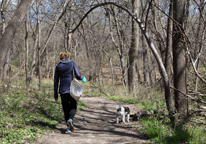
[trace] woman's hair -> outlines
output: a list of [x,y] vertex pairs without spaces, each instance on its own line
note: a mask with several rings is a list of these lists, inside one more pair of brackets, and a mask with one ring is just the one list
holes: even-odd
[[67,51],[66,50],[63,52],[61,52],[59,56],[60,56],[60,60],[65,59],[69,59],[71,54]]

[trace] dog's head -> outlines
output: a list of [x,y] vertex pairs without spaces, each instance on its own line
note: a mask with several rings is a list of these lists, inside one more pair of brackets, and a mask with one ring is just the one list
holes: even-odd
[[125,107],[121,105],[120,105],[116,107],[117,113],[119,112],[128,113],[129,114],[130,113],[130,109],[127,107]]
[[118,105],[116,108],[117,112],[119,112],[124,111],[124,107],[122,105]]

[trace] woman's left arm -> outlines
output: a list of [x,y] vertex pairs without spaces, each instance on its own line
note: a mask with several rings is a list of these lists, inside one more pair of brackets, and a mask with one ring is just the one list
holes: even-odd
[[74,70],[75,76],[78,80],[82,80],[83,78],[81,75],[81,74],[78,69],[75,62],[73,62]]
[[58,86],[59,80],[59,76],[58,71],[56,66],[55,70],[54,81],[54,98],[56,102],[58,99]]

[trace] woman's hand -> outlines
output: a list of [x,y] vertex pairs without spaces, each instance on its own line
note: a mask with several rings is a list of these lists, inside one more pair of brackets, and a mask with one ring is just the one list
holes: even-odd
[[56,103],[58,100],[58,98],[55,98]]
[[83,77],[82,82],[86,82],[86,79],[87,78]]

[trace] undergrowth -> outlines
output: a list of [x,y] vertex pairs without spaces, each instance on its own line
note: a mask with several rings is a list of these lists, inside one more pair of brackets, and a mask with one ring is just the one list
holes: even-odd
[[[31,92],[24,90],[11,88],[7,89],[2,89],[3,94],[0,100],[0,143],[10,144],[11,143],[25,143],[29,141],[33,141],[40,137],[43,133],[53,131],[58,123],[62,121],[64,117],[61,104],[61,100],[60,96],[58,102],[55,102],[53,96],[53,90],[50,86],[49,88],[48,85],[52,86],[52,82],[46,86],[44,85],[44,92],[35,91]],[[77,110],[82,110],[86,105],[86,103],[79,101],[78,104]]]
[[188,123],[184,125],[177,126],[176,128],[171,127],[171,124],[167,118],[160,120],[158,118],[142,118],[141,121],[143,128],[144,134],[146,134],[149,138],[150,140],[158,143],[167,144],[183,144],[188,143],[193,144],[201,144],[205,143],[206,139],[206,131],[204,126],[199,126],[189,123]]

